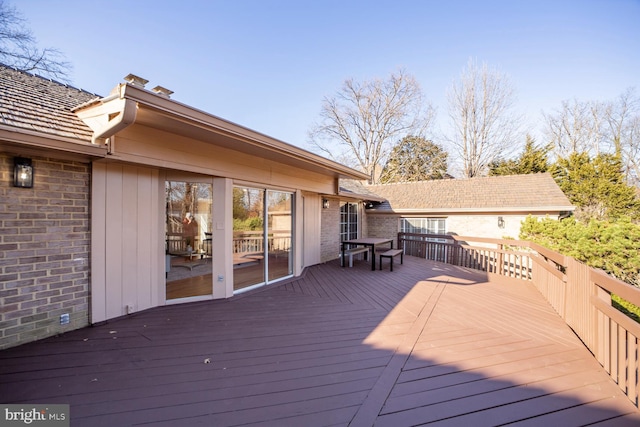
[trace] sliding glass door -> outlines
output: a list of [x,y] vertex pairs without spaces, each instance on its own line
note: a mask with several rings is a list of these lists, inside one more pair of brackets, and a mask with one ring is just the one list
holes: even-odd
[[212,214],[212,184],[189,182],[165,181],[166,201],[165,243],[166,285],[166,300],[212,295],[211,237]]
[[234,290],[242,289],[257,284],[265,283],[264,240],[264,199],[265,191],[261,189],[236,187],[233,191],[233,242]]
[[293,273],[292,252],[292,233],[293,227],[292,204],[292,194],[287,192],[271,191],[267,191],[267,205],[268,267],[268,275],[269,281],[273,281],[283,277],[289,276]]
[[233,210],[234,222],[233,241],[234,291],[241,290],[274,281],[292,274],[292,240],[293,220],[292,209],[293,193],[246,187],[235,187],[233,193]]

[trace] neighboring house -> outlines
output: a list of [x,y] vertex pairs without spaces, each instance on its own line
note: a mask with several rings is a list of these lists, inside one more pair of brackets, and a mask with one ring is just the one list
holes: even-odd
[[[366,206],[366,216],[368,235],[375,237],[390,237],[401,231],[408,232],[443,234],[454,234],[464,236],[501,238],[518,238],[521,223],[527,216],[559,218],[566,216],[575,209],[550,175],[546,173],[538,174],[485,177],[466,179],[450,179],[378,185],[361,186],[367,191],[385,200],[380,204],[373,199]],[[352,188],[353,193],[357,193],[358,189]]]
[[[324,248],[339,248],[340,234],[324,231],[323,224],[340,224],[338,211],[323,209],[322,198],[337,197],[339,179],[366,179],[366,175],[309,152],[170,99],[171,92],[159,86],[148,91],[145,80],[129,74],[106,98],[25,73],[0,66],[0,321],[0,349],[165,304],[230,297],[237,293],[301,274],[305,267],[337,257]],[[23,159],[33,166],[33,188],[14,187],[14,164]],[[251,231],[234,232],[235,223],[251,224]]]

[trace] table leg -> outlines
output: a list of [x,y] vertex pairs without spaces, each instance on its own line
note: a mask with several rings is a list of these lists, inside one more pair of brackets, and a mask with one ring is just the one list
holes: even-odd
[[341,267],[344,267],[345,265],[345,244],[343,243],[341,243]]
[[375,250],[375,245],[371,245],[370,247],[371,251],[371,255],[372,259],[371,264],[372,262],[372,271],[375,271],[375,257],[376,259]]

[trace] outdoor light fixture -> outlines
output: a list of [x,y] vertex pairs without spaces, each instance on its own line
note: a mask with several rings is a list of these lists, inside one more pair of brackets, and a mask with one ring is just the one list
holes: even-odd
[[33,174],[34,172],[31,159],[19,157],[15,157],[14,160],[14,171],[13,184],[15,187],[28,188],[33,188]]
[[504,228],[505,226],[505,222],[502,216],[499,216],[498,219],[498,227],[500,228]]
[[323,198],[322,201],[322,205],[323,209],[328,209],[329,207],[329,200]]

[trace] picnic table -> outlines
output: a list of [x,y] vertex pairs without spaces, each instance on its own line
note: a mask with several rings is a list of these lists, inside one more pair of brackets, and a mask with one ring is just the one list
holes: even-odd
[[348,240],[341,242],[341,265],[344,266],[345,264],[345,257],[347,246],[362,246],[370,248],[371,258],[372,270],[375,270],[375,246],[381,245],[390,244],[390,249],[393,249],[393,238],[360,238],[358,239],[354,239]]

